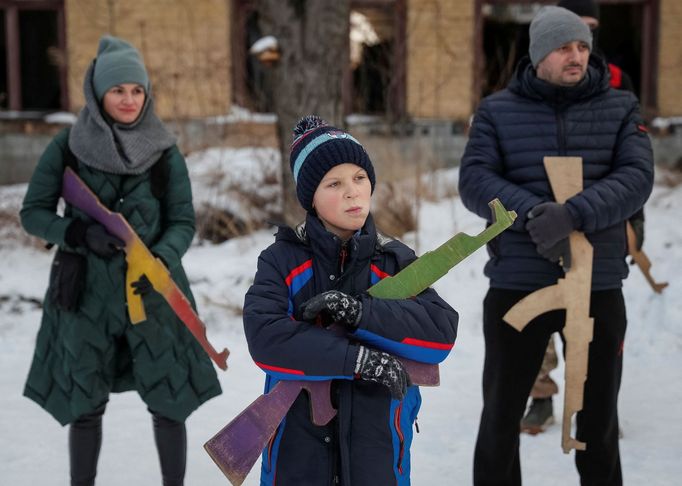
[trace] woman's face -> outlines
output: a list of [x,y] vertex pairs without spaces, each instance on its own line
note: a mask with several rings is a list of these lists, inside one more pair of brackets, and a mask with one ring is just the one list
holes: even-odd
[[146,95],[143,86],[133,83],[123,83],[125,84],[116,85],[109,89],[105,94],[102,101],[105,112],[116,122],[123,124],[130,124],[137,120],[144,105]]
[[371,192],[371,182],[365,170],[353,163],[344,163],[334,167],[325,174],[314,195],[313,202],[313,207],[327,230],[345,240],[349,239],[356,231],[362,228],[370,210]]

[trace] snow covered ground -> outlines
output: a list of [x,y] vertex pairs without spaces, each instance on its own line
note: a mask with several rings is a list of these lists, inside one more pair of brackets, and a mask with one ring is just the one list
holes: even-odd
[[[679,384],[682,372],[682,301],[679,297],[682,283],[682,228],[677,210],[682,202],[682,185],[670,187],[660,179],[647,206],[645,249],[653,263],[653,276],[671,284],[661,296],[653,293],[636,267],[625,284],[628,318],[624,377],[620,397],[620,415],[624,436],[620,443],[625,480],[630,485],[666,486],[680,484],[682,465],[678,455],[682,452],[682,388]],[[52,254],[26,245],[0,242],[2,257],[0,268],[0,484],[13,486],[68,485],[67,430],[22,394],[41,314],[36,304],[44,294]],[[218,245],[194,244],[184,260],[212,344],[230,347],[229,371],[219,373],[224,393],[201,407],[188,419],[189,454],[186,484],[207,486],[229,484],[201,446],[262,392],[263,374],[249,358],[238,310],[253,276],[259,252],[272,242],[272,232],[265,230]],[[481,303],[488,284],[481,271],[487,255],[480,250],[436,284],[436,288],[460,313],[460,331],[456,347],[441,368],[441,387],[422,390],[424,401],[419,417],[420,432],[414,439],[412,484],[419,486],[471,484],[473,451],[481,405],[480,383],[484,350],[481,328]],[[101,486],[160,484],[160,474],[152,437],[151,420],[143,404],[135,392],[112,396],[104,420],[104,436],[97,484]],[[522,465],[525,485],[568,486],[579,484],[572,455],[563,455],[560,446],[560,423],[538,437],[522,436]],[[459,231],[477,235],[484,223],[465,209],[457,197],[421,205],[419,240],[421,253],[435,247]],[[456,174],[452,171],[437,177],[441,183],[454,185]],[[244,484],[258,485],[258,465]],[[0,188],[0,194],[20,188]],[[562,368],[553,373],[560,381]],[[408,244],[415,241],[415,235],[408,235]],[[560,418],[560,407],[555,407],[555,415]]]

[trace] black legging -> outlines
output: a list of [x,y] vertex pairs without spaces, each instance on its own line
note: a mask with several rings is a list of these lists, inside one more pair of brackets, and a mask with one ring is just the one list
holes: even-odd
[[[69,432],[69,446],[71,477],[71,486],[93,486],[95,482],[98,458],[101,447],[102,437],[102,418],[107,404],[103,404],[91,413],[83,415],[71,424]],[[160,462],[163,482],[163,486],[183,486],[186,464],[186,431],[184,423],[174,421],[152,412],[154,436]]]
[[177,422],[152,412],[154,432],[154,436],[160,462],[163,482],[163,486],[183,486],[186,466],[186,453],[187,445],[186,430],[184,422]]
[[92,412],[82,416],[72,423],[69,429],[69,448],[71,479],[71,486],[89,486],[94,485],[96,475],[98,458],[101,447],[102,433],[101,421],[107,404],[103,404]]

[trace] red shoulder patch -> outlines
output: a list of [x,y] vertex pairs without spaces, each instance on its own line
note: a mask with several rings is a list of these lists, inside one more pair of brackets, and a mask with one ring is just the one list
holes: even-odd
[[617,66],[608,62],[608,66],[610,74],[610,86],[616,89],[620,89],[622,84],[623,73],[621,69]]

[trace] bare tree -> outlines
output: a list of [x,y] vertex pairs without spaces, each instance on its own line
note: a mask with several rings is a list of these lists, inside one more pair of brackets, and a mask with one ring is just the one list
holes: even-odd
[[282,215],[288,224],[294,224],[301,220],[303,214],[295,196],[295,190],[289,167],[289,149],[293,128],[300,117],[309,114],[317,114],[336,126],[341,126],[343,119],[342,86],[344,67],[348,64],[350,4],[349,0],[259,0],[258,5],[260,26],[263,34],[276,36],[279,45],[280,59],[268,72],[269,83],[273,90],[274,111],[277,116],[277,130],[282,158],[283,190]]

